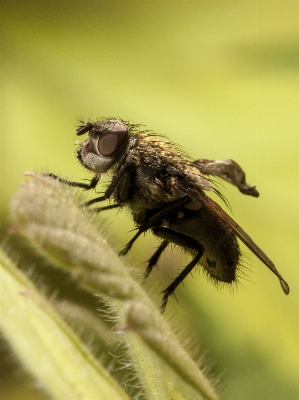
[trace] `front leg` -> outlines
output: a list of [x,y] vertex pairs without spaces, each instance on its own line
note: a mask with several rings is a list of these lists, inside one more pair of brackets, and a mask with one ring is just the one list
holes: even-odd
[[[108,187],[103,195],[99,197],[95,198],[83,203],[83,206],[87,207],[95,203],[104,201],[110,198],[124,176],[126,176],[127,184],[129,186],[130,175],[128,172],[129,168],[129,164],[125,162],[117,171],[113,177]],[[99,181],[100,176],[96,175],[93,177],[89,184],[78,182],[74,182],[63,179],[54,174],[50,173],[46,173],[42,175],[53,178],[66,185],[76,187],[82,188],[86,190],[94,189]],[[128,195],[127,192],[121,200],[121,202],[114,206],[107,206],[107,208],[111,208],[118,207],[122,206],[122,201],[123,203],[127,200],[126,196]],[[99,212],[101,210],[100,208],[96,210]]]
[[82,188],[86,190],[94,189],[99,181],[99,176],[95,175],[92,179],[88,184],[79,182],[68,181],[68,180],[61,178],[58,176],[52,173],[44,173],[43,176],[49,177],[59,181],[60,182],[69,186],[77,187]]
[[[64,184],[69,186],[81,188],[85,190],[89,190],[94,189],[99,181],[100,177],[96,175],[92,178],[92,179],[88,184],[84,183],[71,181],[61,178],[58,176],[52,173],[46,173],[42,175],[48,177],[49,177],[59,181],[60,182]],[[96,202],[104,201],[108,198],[105,193],[105,196],[101,196],[86,202],[81,205],[85,207],[90,205]]]

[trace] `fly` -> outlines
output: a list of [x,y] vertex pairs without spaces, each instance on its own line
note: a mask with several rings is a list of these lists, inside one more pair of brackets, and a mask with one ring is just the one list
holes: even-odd
[[137,232],[119,254],[124,256],[141,234],[149,230],[160,240],[159,246],[148,261],[144,277],[148,276],[164,251],[170,244],[174,244],[185,250],[192,256],[191,260],[167,288],[163,291],[162,310],[166,307],[168,298],[196,265],[201,265],[207,276],[216,282],[224,282],[230,284],[237,280],[240,263],[240,253],[237,237],[278,277],[285,294],[289,294],[289,287],[272,262],[250,237],[221,207],[205,193],[213,190],[223,198],[211,181],[214,176],[222,178],[237,187],[241,193],[255,197],[259,197],[259,192],[246,182],[245,172],[234,160],[212,160],[200,159],[192,161],[168,141],[161,140],[157,135],[141,130],[139,125],[133,125],[119,119],[109,118],[83,124],[76,129],[77,135],[88,133],[87,139],[77,148],[76,155],[80,163],[95,174],[89,183],[72,182],[60,178],[53,174],[48,175],[68,185],[82,188],[86,190],[95,189],[102,175],[108,172],[112,177],[103,195],[86,202],[85,207],[110,199],[114,202],[110,205],[96,208],[97,212],[108,209],[126,207],[130,210]]

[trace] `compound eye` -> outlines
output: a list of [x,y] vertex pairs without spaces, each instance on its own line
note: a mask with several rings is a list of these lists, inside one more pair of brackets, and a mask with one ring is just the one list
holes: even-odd
[[99,139],[98,145],[98,149],[101,154],[106,157],[112,156],[114,154],[120,149],[125,142],[128,136],[128,129],[108,129],[102,133]]

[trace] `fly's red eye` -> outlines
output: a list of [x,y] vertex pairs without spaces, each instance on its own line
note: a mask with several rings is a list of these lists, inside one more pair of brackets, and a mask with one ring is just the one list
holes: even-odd
[[128,134],[128,130],[126,129],[108,129],[102,133],[99,139],[98,145],[98,149],[101,154],[106,157],[112,156],[114,154],[118,151],[125,142],[127,138]]

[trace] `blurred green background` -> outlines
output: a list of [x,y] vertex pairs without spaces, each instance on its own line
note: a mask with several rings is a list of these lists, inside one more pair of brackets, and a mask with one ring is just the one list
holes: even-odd
[[[291,287],[290,296],[284,295],[274,275],[250,254],[248,278],[233,296],[228,290],[218,291],[196,270],[175,293],[179,304],[173,299],[168,312],[179,320],[184,332],[192,332],[192,340],[209,361],[213,374],[221,374],[226,399],[299,399],[299,284],[298,176],[299,159],[299,3],[295,1],[23,1],[1,1],[1,78],[2,82],[1,121],[1,233],[3,238],[10,221],[10,200],[22,179],[22,173],[29,170],[50,171],[77,180],[90,177],[73,157],[76,124],[81,119],[115,115],[166,135],[179,144],[194,158],[235,159],[245,170],[250,184],[256,185],[262,196],[257,199],[244,196],[226,184],[222,191],[229,200],[236,220],[271,258]],[[44,399],[43,395],[36,391],[2,343],[0,399]],[[187,260],[176,250],[162,258],[158,270],[153,272],[152,282],[161,278],[163,288]],[[128,232],[133,226],[125,213],[118,215],[109,213],[111,232],[120,230],[120,246],[126,242]],[[142,267],[157,244],[148,234],[135,248],[132,257]]]

